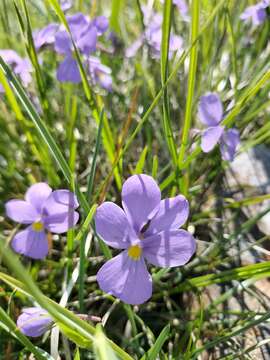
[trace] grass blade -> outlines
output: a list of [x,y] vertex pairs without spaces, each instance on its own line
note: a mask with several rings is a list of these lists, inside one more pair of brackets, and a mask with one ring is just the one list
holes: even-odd
[[176,167],[177,163],[177,154],[175,141],[174,141],[172,129],[170,117],[170,110],[168,94],[168,89],[164,86],[168,78],[168,63],[170,40],[171,18],[172,0],[165,0],[163,14],[162,34],[161,53],[161,77],[162,87],[164,87],[163,93],[163,127],[167,143],[173,162]]
[[140,359],[143,360],[153,360],[157,359],[160,352],[165,342],[168,338],[170,334],[170,326],[168,323],[168,325],[164,327],[151,349]]

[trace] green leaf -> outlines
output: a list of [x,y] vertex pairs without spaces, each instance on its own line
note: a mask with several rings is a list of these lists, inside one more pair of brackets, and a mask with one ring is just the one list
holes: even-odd
[[117,360],[118,358],[112,349],[105,336],[100,325],[97,325],[94,341],[94,350],[96,357],[97,360]]
[[165,326],[159,335],[153,346],[151,348],[141,359],[142,360],[156,360],[165,342],[168,338],[170,334],[170,326],[169,324]]
[[[192,48],[190,54],[189,62],[188,83],[188,90],[187,95],[185,112],[184,125],[182,135],[181,143],[178,160],[179,167],[181,168],[185,155],[186,149],[188,144],[189,132],[191,126],[192,116],[192,105],[194,97],[195,83],[197,67],[198,49],[198,41]],[[200,0],[192,0],[192,14],[191,33],[191,37],[190,41],[192,45],[198,37],[199,33],[199,12]]]
[[169,50],[170,38],[171,20],[172,0],[165,0],[163,11],[162,37],[161,48],[161,81],[164,88],[163,93],[163,128],[165,135],[167,143],[174,165],[177,165],[177,152],[172,129],[170,115],[170,104],[169,100],[167,87],[164,87],[166,83],[168,76],[168,62]]
[[96,141],[96,144],[92,161],[91,169],[89,174],[88,181],[87,190],[86,195],[87,193],[87,199],[90,199],[92,194],[94,181],[96,170],[97,160],[97,156],[99,152],[101,143],[101,136],[103,128],[104,118],[104,108],[103,108],[100,114],[100,120],[98,125],[98,129]]
[[148,146],[145,146],[143,150],[137,163],[136,167],[134,171],[134,174],[141,174],[143,171],[145,163],[146,157],[148,150]]
[[83,348],[91,349],[92,347],[92,341],[88,339],[87,339],[81,335],[77,331],[72,329],[64,324],[57,322],[57,324],[59,327],[61,331],[68,339],[75,343],[78,347]]
[[80,360],[80,353],[79,348],[77,348],[75,354],[74,360]]
[[111,3],[111,9],[110,24],[110,28],[116,33],[120,34],[120,26],[119,21],[123,5],[123,0],[112,0]]

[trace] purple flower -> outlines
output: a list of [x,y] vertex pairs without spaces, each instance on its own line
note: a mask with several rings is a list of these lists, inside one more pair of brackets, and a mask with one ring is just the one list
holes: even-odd
[[[106,31],[103,16],[100,20],[96,19],[91,22],[81,12],[72,16],[67,17],[68,22],[72,36],[76,45],[83,55],[88,56],[96,50],[97,39],[98,35]],[[70,82],[77,83],[81,82],[81,78],[77,62],[72,58],[73,47],[70,36],[65,30],[61,30],[56,34],[55,43],[55,51],[66,56],[63,62],[59,66],[57,73],[57,79],[61,82]],[[100,27],[99,29],[96,24]]]
[[104,16],[98,16],[93,20],[93,24],[96,28],[98,32],[98,36],[102,35],[104,33],[108,30],[109,26],[109,22],[107,18]]
[[63,12],[64,10],[64,12],[70,9],[73,5],[73,1],[71,0],[60,0],[60,5]]
[[248,21],[250,18],[254,26],[258,26],[264,22],[267,16],[266,9],[270,5],[270,1],[268,0],[264,0],[252,6],[247,7],[241,15],[240,14],[240,19],[244,21]]
[[56,34],[59,29],[59,25],[55,23],[51,23],[42,29],[35,31],[33,35],[33,38],[36,49],[38,51],[44,46],[52,44],[55,42],[55,38]]
[[30,61],[26,58],[21,58],[14,50],[6,49],[2,49],[4,50],[0,50],[0,55],[7,64],[10,65],[13,70],[15,74],[19,76],[22,82],[23,86],[27,87],[33,78],[31,77],[32,67]]
[[[71,16],[67,16],[67,20],[73,40],[83,57],[84,65],[91,69],[91,75],[93,79],[93,82],[101,84],[101,86],[110,91],[111,87],[112,79],[110,75],[111,70],[100,63],[98,59],[95,61],[90,60],[90,56],[96,49],[98,37],[102,35],[108,28],[109,24],[108,19],[104,16],[99,16],[90,21],[88,17],[81,13],[78,13]],[[54,48],[55,52],[61,55],[64,55],[64,59],[59,65],[57,71],[57,79],[61,82],[81,83],[81,77],[78,65],[74,55],[74,50],[70,34],[65,29],[62,25],[54,24],[49,24],[49,25],[35,33],[34,38],[35,45],[38,50],[49,44],[54,44]]]
[[238,130],[234,128],[232,129],[225,130],[224,126],[219,125],[222,120],[223,116],[223,107],[218,94],[214,93],[208,93],[200,98],[198,113],[200,120],[203,124],[208,126],[202,135],[201,147],[204,153],[208,153],[214,148],[217,143],[220,143],[220,147],[222,158],[223,160],[232,161],[234,158],[237,147],[240,143],[239,134]]
[[112,84],[111,69],[101,63],[99,59],[93,56],[89,57],[89,72],[91,77],[94,84],[98,84],[103,88],[108,91],[112,91]]
[[161,200],[161,192],[153,178],[147,175],[142,174],[132,176],[123,184],[122,193],[122,201],[123,209],[111,202],[106,202],[98,207],[95,217],[96,232],[111,247],[124,250],[118,255],[104,264],[97,274],[97,280],[102,290],[119,298],[129,304],[140,304],[148,300],[152,293],[152,280],[146,266],[145,260],[156,266],[165,267],[173,267],[183,265],[188,261],[194,253],[196,247],[195,240],[190,233],[178,228],[186,222],[189,211],[188,201],[182,195]]
[[24,308],[22,314],[18,317],[17,322],[17,326],[21,332],[27,336],[32,337],[39,337],[49,329],[53,322],[52,318],[49,315],[46,311],[40,308],[36,307],[34,307]]
[[[97,28],[81,13],[66,17],[74,41],[79,50],[85,55],[88,55],[92,52],[96,50],[97,34]],[[55,51],[60,54],[68,55],[72,53],[73,49],[71,39],[68,33],[63,29],[56,34],[55,43]]]
[[16,252],[35,259],[41,259],[45,258],[49,251],[47,238],[45,230],[58,234],[63,233],[75,226],[79,218],[79,214],[75,210],[79,205],[75,195],[71,192],[67,190],[58,190],[54,191],[45,183],[36,183],[29,188],[25,195],[25,200],[18,200],[16,199],[8,201],[5,205],[7,217],[21,224],[25,224],[29,225],[26,229],[17,233],[12,240],[11,245]]
[[[125,53],[126,57],[133,57],[137,52],[145,41],[150,47],[154,58],[159,58],[160,56],[162,37],[162,16],[157,13],[150,13],[148,8],[143,8],[145,25],[145,31],[131,46],[127,48]],[[174,52],[182,48],[183,41],[181,37],[170,33],[169,54],[169,58],[171,58]]]

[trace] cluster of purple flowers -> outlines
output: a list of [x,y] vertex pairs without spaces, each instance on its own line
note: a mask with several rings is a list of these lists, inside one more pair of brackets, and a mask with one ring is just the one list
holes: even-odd
[[72,42],[72,38],[76,46],[84,58],[84,65],[93,83],[101,86],[108,91],[112,91],[112,86],[111,69],[101,63],[99,59],[91,55],[96,51],[98,38],[106,32],[108,28],[108,19],[103,16],[96,17],[91,22],[86,16],[81,13],[78,13],[71,16],[67,16],[67,21],[72,36],[65,30],[63,26],[55,23],[51,23],[44,28],[34,32],[34,43],[38,52],[48,45],[53,46],[54,51],[58,54],[64,57],[57,70],[57,79],[61,82],[81,83],[81,77],[78,65],[74,56],[74,51]]
[[[128,304],[140,304],[148,300],[152,294],[152,279],[146,267],[146,261],[156,266],[165,267],[174,267],[183,265],[188,262],[195,252],[196,246],[195,238],[187,231],[179,229],[187,220],[189,212],[189,204],[185,197],[181,195],[161,200],[161,191],[153,178],[144,174],[131,176],[124,184],[122,191],[122,201],[123,209],[111,202],[106,202],[98,207],[95,217],[96,233],[110,246],[124,251],[104,264],[97,274],[97,280],[102,290],[117,297]],[[47,236],[45,230],[56,233],[62,233],[75,226],[80,216],[76,211],[79,206],[75,195],[67,190],[53,190],[45,183],[37,183],[28,189],[23,200],[12,199],[6,203],[6,213],[8,217],[17,222],[28,225],[26,229],[17,233],[12,240],[11,245],[16,252],[35,259],[42,259],[47,255],[49,250]],[[53,321],[47,312],[42,309],[33,307],[25,309],[18,319],[17,324],[21,331],[30,336],[40,336],[49,328]]]
[[[151,53],[154,58],[159,58],[160,56],[162,36],[162,15],[158,13],[153,12],[149,4],[142,7],[144,19],[145,30],[140,36],[131,46],[127,48],[125,53],[126,57],[134,57],[141,46],[145,43],[150,47]],[[170,34],[169,53],[170,59],[176,51],[181,51],[183,43],[183,39],[179,36],[172,33]],[[174,4],[176,5],[180,12],[186,20],[187,18],[188,9],[186,3],[182,0],[174,0]]]
[[257,26],[261,24],[266,20],[267,16],[267,9],[270,5],[270,0],[263,0],[258,3],[254,5],[247,7],[244,11],[240,16],[240,20],[247,21],[251,20],[253,25],[253,26]]
[[203,131],[201,143],[201,147],[204,153],[209,153],[219,142],[222,158],[223,160],[232,161],[235,155],[237,147],[240,142],[238,129],[232,128],[226,130],[224,126],[219,125],[223,118],[223,107],[220,99],[217,93],[208,93],[200,98],[198,113],[199,119],[204,125],[208,126],[206,130]]
[[[7,64],[11,67],[14,72],[20,79],[24,87],[27,87],[30,83],[32,79],[31,73],[32,71],[32,67],[30,62],[27,58],[23,58],[18,55],[14,50],[7,49],[4,49],[0,50],[0,55]],[[3,92],[4,90],[1,84],[0,85],[0,92]]]

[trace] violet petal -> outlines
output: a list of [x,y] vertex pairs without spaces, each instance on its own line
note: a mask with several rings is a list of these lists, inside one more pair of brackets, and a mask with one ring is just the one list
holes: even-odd
[[11,241],[11,245],[15,252],[19,253],[34,259],[44,259],[48,253],[49,250],[47,237],[45,231],[34,231],[31,225],[24,230],[17,233]]
[[145,258],[152,264],[156,266],[165,267],[171,267],[180,266],[186,264],[190,259],[195,252],[196,248],[196,244],[195,240],[192,235],[188,231],[182,230],[167,230],[151,236],[146,238],[142,241],[143,247],[143,253]]
[[134,175],[127,179],[123,185],[122,192],[122,201],[123,207],[127,215],[129,221],[132,225],[137,234],[147,222],[152,219],[155,214],[158,210],[161,198],[161,193],[159,188],[157,184],[153,178],[149,176],[144,174]]
[[97,273],[97,280],[100,287],[103,291],[116,297],[129,304],[136,305],[143,303],[151,297],[152,293],[152,279],[146,267],[143,257],[138,260],[133,260],[127,255],[127,251],[124,251],[117,256],[106,262]]

